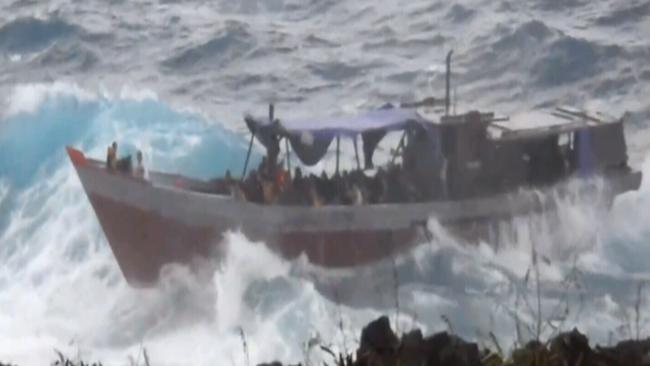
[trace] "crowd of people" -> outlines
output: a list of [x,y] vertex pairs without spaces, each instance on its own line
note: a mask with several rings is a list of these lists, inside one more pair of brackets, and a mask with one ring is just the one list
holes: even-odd
[[[256,169],[251,170],[242,181],[234,179],[228,170],[223,178],[216,180],[211,191],[221,194],[229,194],[237,200],[268,204],[313,206],[317,207],[327,205],[355,205],[420,201],[423,198],[406,171],[398,164],[392,164],[386,169],[379,167],[373,176],[367,176],[362,170],[336,172],[330,176],[324,171],[318,176],[314,174],[303,174],[301,167],[296,167],[291,175],[284,167],[282,161],[265,157]],[[138,178],[147,179],[147,172],[144,166],[142,152],[138,150],[136,154],[136,165],[132,166],[131,155],[118,159],[117,143],[113,142],[107,149],[106,169],[129,173]]]
[[117,144],[115,141],[110,145],[108,146],[107,151],[106,165],[107,169],[112,170],[120,171],[133,174],[136,177],[143,179],[147,179],[147,172],[144,166],[142,153],[139,149],[136,154],[136,166],[133,167],[130,154],[122,158],[118,158]]
[[226,173],[225,179],[221,181],[221,190],[228,190],[232,196],[239,200],[268,204],[313,206],[317,207],[327,205],[355,205],[402,202],[413,202],[422,198],[406,172],[400,165],[392,165],[386,169],[378,168],[374,176],[367,176],[362,170],[336,172],[330,177],[324,171],[318,176],[314,174],[305,175],[299,167],[295,168],[292,175],[279,164],[274,164],[264,159],[257,170],[252,170],[243,181],[237,182],[232,179],[230,172]]

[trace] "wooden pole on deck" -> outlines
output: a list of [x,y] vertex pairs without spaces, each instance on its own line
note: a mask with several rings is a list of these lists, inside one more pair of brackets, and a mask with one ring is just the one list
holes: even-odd
[[338,175],[339,171],[339,165],[340,147],[340,136],[337,135],[336,140],[336,166],[335,171]]
[[354,138],[353,143],[354,145],[355,155],[357,166],[357,170],[361,170],[360,161],[358,151],[357,139],[357,135],[355,135]]
[[252,149],[253,141],[254,141],[255,133],[253,132],[252,131],[246,158],[242,174],[241,179],[242,182],[245,179],[247,168],[249,161]]
[[289,176],[290,178],[291,176],[291,170],[290,151],[289,142],[288,137],[285,137],[285,145],[287,164],[287,168]]
[[451,77],[451,58],[453,53],[453,49],[447,54],[446,63],[446,82],[445,105],[445,116],[449,116],[450,103],[450,99]]
[[403,148],[406,135],[406,131],[404,131],[400,139],[397,147],[396,148],[391,160],[391,164],[395,164],[394,163],[399,154]]

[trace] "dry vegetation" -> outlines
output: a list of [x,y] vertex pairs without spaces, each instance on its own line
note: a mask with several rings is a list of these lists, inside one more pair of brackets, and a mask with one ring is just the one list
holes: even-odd
[[[361,334],[360,345],[354,354],[335,354],[325,346],[322,350],[333,356],[330,365],[343,366],[556,366],[635,366],[650,365],[650,340],[635,340],[623,341],[612,347],[591,347],[586,336],[575,329],[569,332],[564,332],[545,342],[534,340],[515,350],[508,356],[504,355],[496,343],[496,350],[485,349],[481,351],[476,343],[468,342],[457,336],[444,332],[424,337],[420,330],[414,330],[399,337],[392,331],[388,317],[382,317],[366,325]],[[280,366],[279,361],[259,366]]]

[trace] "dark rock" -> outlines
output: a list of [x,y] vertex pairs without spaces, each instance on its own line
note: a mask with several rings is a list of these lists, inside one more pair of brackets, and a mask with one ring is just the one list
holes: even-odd
[[550,355],[548,351],[544,345],[537,341],[530,341],[525,347],[518,349],[514,350],[512,354],[512,360],[515,365],[550,365]]
[[[591,348],[587,337],[576,329],[560,334],[546,343],[531,341],[524,346],[513,351],[508,360],[503,360],[503,355],[486,350],[481,353],[477,345],[445,332],[426,337],[417,329],[405,334],[399,339],[391,329],[389,319],[384,316],[373,321],[362,330],[359,350],[356,351],[356,362],[350,354],[337,356],[332,353],[338,366],[501,366],[505,365],[520,366],[650,366],[650,339],[637,341],[623,341],[612,347],[602,347]],[[257,366],[283,366],[278,361],[267,364],[261,364]]]
[[417,347],[421,346],[422,342],[423,342],[424,338],[420,329],[415,329],[403,335],[400,343],[402,348],[407,347],[413,347],[417,346]]
[[397,337],[391,329],[388,317],[383,316],[368,324],[362,331],[359,350],[360,352],[371,351],[380,355],[387,354],[394,354],[398,347],[399,341]]
[[426,359],[426,365],[447,366],[481,366],[479,351],[477,344],[466,342],[459,337],[443,332],[426,338],[423,342],[424,346],[424,351]]
[[582,364],[580,365],[590,365],[594,363],[594,353],[590,347],[587,337],[574,328],[571,332],[562,333],[550,341],[550,350],[553,360],[559,360],[570,365]]
[[418,328],[402,336],[398,357],[402,365],[425,365],[426,357],[424,345],[424,339],[422,333]]
[[644,340],[634,340],[622,341],[613,347],[597,348],[600,358],[604,360],[605,364],[619,366],[650,366],[650,339]]

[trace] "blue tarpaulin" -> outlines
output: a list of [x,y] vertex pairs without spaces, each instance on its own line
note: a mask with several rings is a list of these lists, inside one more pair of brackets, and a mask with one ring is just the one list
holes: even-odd
[[332,137],[338,135],[348,135],[353,136],[367,131],[376,130],[391,131],[404,129],[408,123],[420,123],[425,121],[415,110],[407,109],[394,108],[392,109],[383,109],[370,111],[352,116],[317,118],[290,120],[281,120],[280,125],[287,133],[294,134],[300,134],[304,132],[309,132],[322,137]]
[[248,116],[245,119],[249,128],[256,136],[260,142],[268,148],[277,142],[277,136],[282,135],[288,138],[294,151],[305,165],[314,165],[324,156],[333,138],[337,136],[355,137],[361,133],[364,138],[364,152],[366,164],[372,155],[369,150],[373,150],[386,132],[405,129],[409,124],[420,124],[426,122],[415,110],[409,109],[391,108],[370,111],[352,116],[317,118],[290,120],[276,120],[272,122],[265,118],[255,118]]
[[585,177],[591,175],[594,171],[595,166],[592,151],[591,131],[587,129],[583,129],[576,132],[576,142],[578,150],[578,157],[577,166],[578,172],[581,177]]

